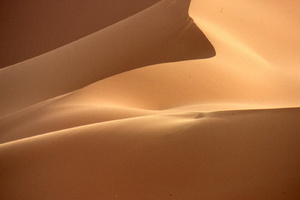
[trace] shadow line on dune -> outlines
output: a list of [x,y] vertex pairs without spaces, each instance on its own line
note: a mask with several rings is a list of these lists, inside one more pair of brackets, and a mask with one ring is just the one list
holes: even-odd
[[194,22],[192,18],[189,18],[188,23],[172,38],[166,41],[161,47],[160,54],[151,61],[148,65],[154,64],[183,61],[190,60],[203,59],[210,58],[216,56],[216,52],[214,47],[203,32],[199,28]]
[[171,1],[165,0],[133,16],[93,34],[55,50],[26,61],[0,70],[0,105],[0,117],[6,116],[30,106],[38,103],[79,89],[97,81],[128,71],[150,65],[169,62],[174,62],[187,60],[208,58],[216,55],[214,48],[203,33],[188,15],[188,11],[190,0]]

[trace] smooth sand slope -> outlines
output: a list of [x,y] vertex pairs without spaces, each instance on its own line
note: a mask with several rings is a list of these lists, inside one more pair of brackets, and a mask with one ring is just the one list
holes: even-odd
[[299,195],[299,154],[299,141],[298,120],[300,116],[299,109],[280,109],[278,110],[230,111],[206,113],[188,111],[175,114],[166,114],[120,120],[103,123],[98,123],[51,133],[1,145],[0,150],[2,178],[1,187],[1,195],[6,199],[33,199],[41,197],[47,199],[163,199],[297,199]]
[[[299,62],[300,42],[298,37],[300,28],[299,18],[300,6],[297,1],[287,3],[283,1],[237,1],[163,0],[152,6],[150,1],[144,1],[127,12],[117,11],[120,21],[83,38],[42,55],[0,70],[0,199],[92,199],[270,199],[300,199],[300,69]],[[128,18],[124,13],[136,13],[137,7],[145,9]],[[108,3],[106,12],[117,12]],[[128,2],[122,6],[128,9]]]
[[[215,55],[214,49],[200,30],[195,27],[188,15],[188,11],[189,1],[180,1],[176,3],[172,1],[162,1],[157,4],[123,21],[56,50],[21,63],[2,69],[0,75],[0,94],[4,97],[0,99],[1,111],[1,115],[10,113],[39,102],[80,88],[96,81],[124,71],[152,64],[170,61],[175,61],[185,59],[209,57]],[[179,36],[184,40],[177,42]],[[191,48],[191,54],[189,54],[189,48]],[[188,41],[193,38],[197,40]],[[195,47],[189,47],[195,44]],[[19,101],[20,97],[23,101]]]
[[66,0],[54,1],[34,0],[36,1],[1,1],[0,5],[0,41],[1,45],[0,52],[0,68],[4,67],[26,60],[67,44],[99,30],[109,26],[132,15],[137,13],[160,1],[161,0],[147,0],[143,1],[137,0],[125,0],[127,1],[117,0],[101,1],[97,0],[83,1]]

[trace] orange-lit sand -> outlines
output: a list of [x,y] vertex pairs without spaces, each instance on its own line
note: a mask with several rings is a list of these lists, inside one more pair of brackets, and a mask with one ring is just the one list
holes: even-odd
[[[296,1],[239,1],[163,0],[152,6],[155,1],[141,1],[137,4],[120,1],[114,6],[124,7],[123,11],[118,11],[110,4],[102,0],[105,12],[118,16],[104,18],[101,23],[103,28],[92,34],[44,54],[7,67],[0,70],[0,199],[203,199],[207,200],[224,199],[300,199],[300,48],[299,31],[300,3]],[[119,21],[112,24],[116,17]]]

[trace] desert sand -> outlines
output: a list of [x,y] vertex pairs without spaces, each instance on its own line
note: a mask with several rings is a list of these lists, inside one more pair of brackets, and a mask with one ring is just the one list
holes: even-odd
[[[55,38],[49,28],[56,23],[44,24],[38,28],[50,33],[30,38],[12,34],[9,41],[24,41],[23,45],[7,41],[3,43],[10,48],[0,50],[4,59],[0,64],[10,63],[0,70],[0,199],[193,199],[197,200],[256,199],[300,199],[300,21],[300,1],[269,0],[265,1],[177,0],[108,1],[98,0],[99,4],[75,4],[72,8],[82,8],[80,15],[73,17],[66,12],[60,26],[65,26],[70,18],[69,30],[62,32],[61,38]],[[97,5],[100,10],[97,20],[81,30],[78,20],[96,11]],[[12,10],[2,13],[8,17],[4,24],[9,24],[0,37],[5,38],[16,22],[8,16],[14,10],[10,3],[5,7]],[[21,30],[25,32],[40,24],[25,20]],[[51,10],[64,4],[52,3],[45,8]],[[35,19],[44,12],[40,11],[32,14]],[[75,33],[68,38],[67,31]]]

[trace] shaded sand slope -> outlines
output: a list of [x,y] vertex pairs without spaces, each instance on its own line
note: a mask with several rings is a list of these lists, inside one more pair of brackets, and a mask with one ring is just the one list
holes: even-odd
[[218,0],[205,1],[193,0],[189,9],[189,0],[164,0],[159,3],[131,17],[82,39],[53,51],[0,71],[0,181],[0,199],[58,199],[204,199],[209,200],[222,199],[300,199],[300,181],[300,149],[299,122],[300,116],[299,25],[299,1],[243,1],[233,0],[229,2]]
[[300,155],[298,131],[299,109],[282,109],[243,111],[231,111],[204,113],[193,111],[187,111],[177,114],[169,114],[135,118],[91,125],[61,131],[4,144],[0,146],[1,167],[1,182],[0,193],[3,199],[35,199],[41,196],[45,199],[100,199],[113,199],[117,197],[121,199],[185,199],[297,199],[299,195],[299,167]]
[[0,52],[0,68],[4,67],[26,60],[67,44],[106,27],[137,13],[160,1],[161,0],[112,0],[106,1],[100,0],[80,1],[68,0],[52,1],[37,0],[33,1],[1,1],[0,6],[0,41],[1,45]]
[[204,35],[193,23],[188,14],[189,0],[177,1],[165,0],[123,21],[63,47],[48,53],[1,70],[0,73],[1,116],[11,113],[36,103],[80,88],[86,85],[115,74],[151,64],[172,61],[209,57],[215,55],[214,49]]
[[[264,15],[260,18],[267,24],[254,26],[250,28],[244,28],[259,20],[259,16],[250,13],[241,15],[242,11],[246,12],[248,8],[237,2],[232,2],[233,6],[231,12],[222,10],[223,2],[215,1],[216,8],[209,4],[193,0],[189,12],[197,23],[205,32],[214,45],[217,51],[217,56],[207,59],[155,65],[129,71],[101,80],[79,90],[61,97],[39,104],[3,118],[0,122],[0,127],[3,133],[0,137],[1,142],[9,141],[81,125],[157,113],[155,110],[174,108],[180,106],[209,104],[214,106],[214,111],[226,105],[226,109],[232,109],[238,104],[243,104],[243,108],[254,108],[258,106],[262,108],[287,107],[298,107],[300,96],[300,77],[296,67],[288,65],[292,61],[298,61],[294,58],[297,54],[299,44],[295,35],[297,28],[291,14],[287,16],[289,23],[274,15],[274,8],[258,7],[262,5],[256,3],[252,9],[257,8],[261,13],[264,9],[273,18],[268,18]],[[185,25],[164,48],[160,48],[160,52],[169,52],[156,57],[157,60],[193,59],[203,57],[210,57],[213,49],[205,47],[206,43],[198,28],[190,20]],[[272,37],[267,36],[268,31],[275,27],[285,27],[285,29],[279,29],[275,34],[290,36],[288,41],[284,36],[277,38],[276,43],[285,46],[285,51],[261,46],[261,41],[268,45],[275,41]],[[278,65],[287,56],[291,58],[286,60],[287,65]],[[276,58],[267,57],[276,54]],[[294,40],[293,46],[289,40]],[[200,106],[205,110],[207,106]],[[296,70],[287,70],[293,67]],[[275,19],[276,23],[271,23]]]

